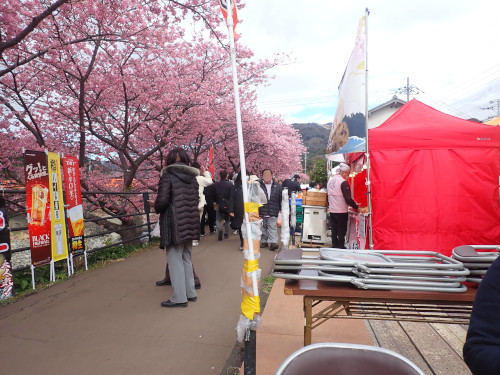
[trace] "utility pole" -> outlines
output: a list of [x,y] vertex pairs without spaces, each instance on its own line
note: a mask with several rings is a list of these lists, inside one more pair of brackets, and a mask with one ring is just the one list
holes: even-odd
[[306,149],[305,156],[305,162],[304,173],[307,174],[307,151]]
[[[489,102],[489,104],[493,104],[491,106],[485,107],[481,107],[482,110],[492,110],[497,112],[497,117],[499,117],[500,115],[500,99],[496,99]],[[496,109],[495,107],[496,104]]]
[[408,76],[407,78],[407,82],[406,86],[398,88],[395,92],[397,94],[402,94],[406,93],[407,99],[407,103],[409,100],[410,94],[418,94],[420,93],[418,87],[417,87],[414,85],[410,85],[409,78]]

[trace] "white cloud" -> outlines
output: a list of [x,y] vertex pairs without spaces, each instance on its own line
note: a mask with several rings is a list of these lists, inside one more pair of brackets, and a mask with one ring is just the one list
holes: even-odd
[[[353,47],[357,25],[367,5],[371,12],[368,22],[369,107],[374,106],[390,99],[397,88],[406,85],[406,77],[425,94],[416,97],[433,106],[450,114],[483,118],[492,115],[492,112],[477,110],[483,105],[487,105],[490,100],[500,99],[499,85],[500,77],[500,51],[497,47],[500,32],[497,26],[500,2],[496,0],[449,0],[427,0],[413,1],[377,0],[341,2],[326,0],[301,1],[297,0],[249,0],[238,16],[244,21],[236,29],[242,35],[241,42],[253,49],[257,58],[270,58],[276,52],[290,53],[297,63],[274,68],[270,73],[276,76],[270,86],[259,89],[259,106],[264,110],[283,115],[290,123],[299,120],[309,122],[319,119],[331,121],[336,107],[337,88]],[[331,107],[318,106],[318,101],[327,102],[331,97]]]

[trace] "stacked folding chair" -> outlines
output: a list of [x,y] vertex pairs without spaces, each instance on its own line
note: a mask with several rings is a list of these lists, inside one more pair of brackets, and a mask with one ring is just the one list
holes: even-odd
[[[452,258],[463,263],[465,268],[469,269],[470,273],[466,280],[468,282],[479,284],[490,266],[497,258],[499,256],[500,246],[463,245],[465,246],[459,246],[453,249],[452,254]],[[477,251],[482,250],[484,251]]]
[[321,248],[318,256],[303,255],[303,249],[292,249],[278,253],[274,260],[272,276],[287,279],[310,279],[335,284],[349,283],[363,289],[404,290],[450,292],[465,292],[466,288],[463,284],[470,271],[461,262],[433,251],[383,250],[349,250],[329,248]]

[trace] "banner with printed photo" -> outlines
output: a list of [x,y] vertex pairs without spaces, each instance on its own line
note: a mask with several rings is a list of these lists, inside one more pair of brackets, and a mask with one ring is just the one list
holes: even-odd
[[32,265],[35,267],[50,263],[51,259],[51,234],[50,211],[49,186],[49,179],[46,153],[42,151],[30,151],[26,150],[24,154],[26,201],[28,227],[30,239],[31,259]]
[[3,196],[0,196],[0,301],[11,297],[13,289],[13,281],[11,267],[11,255],[10,234],[8,222],[8,217],[6,205],[6,202]]
[[339,98],[336,113],[328,141],[326,153],[328,155],[349,153],[366,151],[366,123],[365,119],[366,107],[366,16],[360,20],[355,44],[339,87]]
[[56,261],[68,258],[68,253],[66,227],[61,173],[60,162],[60,158],[58,154],[49,151],[48,156],[49,177],[50,183],[50,196],[51,218],[51,249],[52,259]]
[[78,158],[71,156],[65,156],[62,158],[63,164],[66,203],[68,207],[68,216],[67,220],[70,243],[71,252],[82,251],[85,249],[84,236],[84,225],[83,210],[81,194],[80,176],[79,169],[79,162]]

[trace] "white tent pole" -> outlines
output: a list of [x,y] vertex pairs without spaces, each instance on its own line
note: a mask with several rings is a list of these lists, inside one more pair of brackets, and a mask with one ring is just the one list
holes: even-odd
[[[232,11],[234,5],[232,0],[228,1],[227,14],[227,23],[229,38],[233,80],[235,102],[236,116],[239,152],[240,164],[240,171],[242,179],[243,201],[248,204],[248,188],[246,182],[246,168],[244,148],[241,118],[239,88],[237,76],[234,41]],[[254,253],[252,235],[248,212],[245,211],[245,221],[249,251],[249,260],[254,261]],[[257,283],[256,272],[254,271],[252,275],[253,291],[256,298],[259,294]]]
[[369,151],[368,126],[368,52],[368,21],[369,11],[367,7],[365,13],[365,41],[366,39],[365,48],[365,111],[365,118],[366,140],[366,153],[367,177],[366,181],[368,200],[369,229],[369,248],[373,249],[374,245],[373,243],[372,220],[371,188],[370,171],[371,166],[370,159]]

